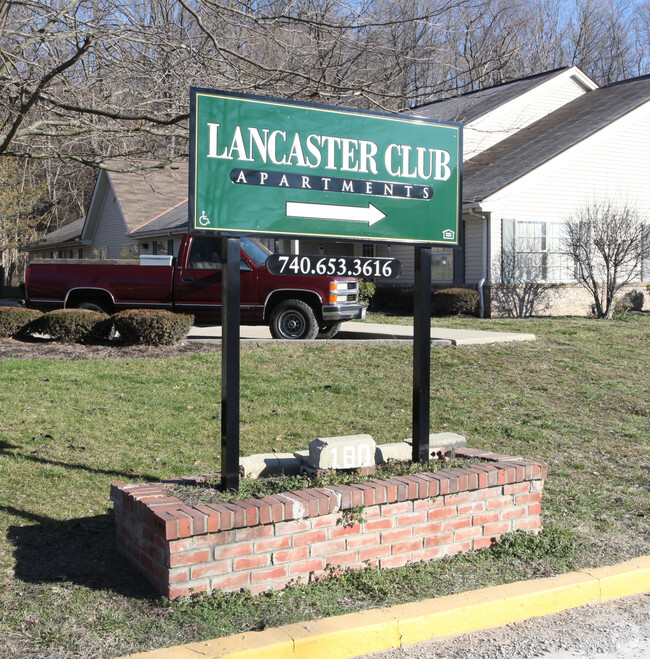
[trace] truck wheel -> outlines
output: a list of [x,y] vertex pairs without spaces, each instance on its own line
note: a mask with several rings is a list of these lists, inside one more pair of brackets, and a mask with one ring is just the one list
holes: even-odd
[[271,313],[269,325],[273,338],[280,339],[315,339],[319,330],[319,326],[313,309],[306,303],[300,300],[294,299],[290,299],[282,302],[275,307]]
[[342,323],[341,322],[333,324],[327,325],[321,328],[316,338],[323,339],[330,339],[337,335],[341,327]]

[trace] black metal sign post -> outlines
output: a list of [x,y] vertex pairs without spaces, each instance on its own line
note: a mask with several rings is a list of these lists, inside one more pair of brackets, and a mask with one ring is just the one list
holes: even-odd
[[221,426],[221,485],[224,490],[239,490],[239,438],[240,370],[240,252],[241,242],[239,238],[226,237],[222,239],[222,258],[223,264],[222,281],[222,375]]
[[413,407],[412,462],[429,462],[430,394],[431,293],[431,247],[424,246],[420,247],[415,246],[414,309],[413,383]]

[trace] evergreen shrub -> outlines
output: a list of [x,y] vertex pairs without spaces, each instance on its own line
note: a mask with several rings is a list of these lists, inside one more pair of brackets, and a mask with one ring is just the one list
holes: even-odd
[[45,314],[31,322],[25,331],[30,334],[47,334],[52,340],[68,343],[91,343],[106,340],[110,337],[113,325],[109,315],[100,312],[83,309],[72,308],[55,310]]
[[461,315],[459,314],[479,316],[479,292],[473,289],[463,288],[450,288],[437,291],[432,295],[432,307],[435,312],[442,315]]
[[164,310],[130,309],[118,313],[112,316],[116,329],[123,341],[130,344],[157,345],[171,345],[177,343],[186,337],[194,323],[194,315],[176,313]]
[[20,335],[30,323],[43,315],[41,311],[19,307],[0,307],[0,338],[8,338]]

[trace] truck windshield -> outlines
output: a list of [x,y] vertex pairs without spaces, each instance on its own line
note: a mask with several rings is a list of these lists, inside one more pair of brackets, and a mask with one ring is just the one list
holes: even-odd
[[241,246],[246,254],[254,263],[258,267],[262,267],[271,253],[265,246],[256,239],[253,238],[241,237]]

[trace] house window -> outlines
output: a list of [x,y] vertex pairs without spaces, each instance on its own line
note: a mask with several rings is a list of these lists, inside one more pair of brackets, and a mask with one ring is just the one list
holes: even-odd
[[373,258],[375,257],[375,245],[373,244],[362,244],[362,257]]
[[152,245],[153,255],[173,255],[173,238],[168,240],[157,240],[153,241]]
[[448,248],[442,248],[432,248],[431,275],[433,281],[440,282],[453,282],[453,250]]
[[517,221],[504,218],[502,228],[502,277],[504,282],[511,283],[556,282],[569,281],[573,279],[572,272],[566,257],[562,251],[562,222],[531,221]]

